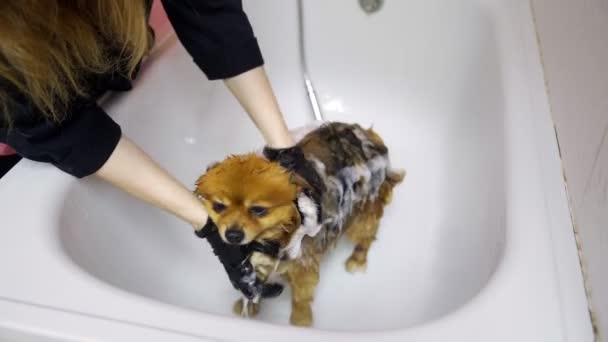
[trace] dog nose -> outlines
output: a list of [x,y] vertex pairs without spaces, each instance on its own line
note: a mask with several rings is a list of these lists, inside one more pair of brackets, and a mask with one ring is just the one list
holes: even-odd
[[229,243],[236,244],[240,243],[244,238],[245,236],[244,232],[242,230],[235,228],[231,228],[226,231],[225,235],[226,239]]

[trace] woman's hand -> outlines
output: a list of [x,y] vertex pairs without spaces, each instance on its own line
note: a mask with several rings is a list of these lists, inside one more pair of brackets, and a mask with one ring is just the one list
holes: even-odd
[[283,285],[276,283],[265,283],[257,276],[254,267],[251,262],[251,254],[255,251],[265,254],[273,258],[277,258],[279,253],[279,248],[278,244],[253,242],[247,245],[233,245],[227,244],[223,241],[215,224],[209,219],[207,223],[201,230],[196,232],[196,236],[207,240],[211,246],[214,253],[218,258],[222,264],[234,288],[238,290],[248,299],[253,299],[257,297],[266,298],[276,297],[282,293]]
[[294,142],[283,117],[265,71],[262,67],[258,67],[234,77],[224,80],[226,85],[248,114],[263,136],[267,145],[274,148],[283,148],[293,146]]
[[305,179],[318,195],[325,191],[324,185],[311,164],[305,158],[301,149],[297,147],[287,127],[263,67],[258,67],[230,79],[226,79],[225,83],[252,119],[264,137],[266,144],[264,154],[270,161],[276,161],[284,167],[295,172]]
[[[292,146],[294,147],[282,148],[277,149],[275,148],[265,147],[263,150],[263,154],[267,159],[279,163],[284,168],[295,173],[304,179],[309,184],[311,192],[308,194],[317,204],[320,203],[322,194],[327,190],[321,178],[310,161],[307,160],[300,146]],[[317,216],[320,220],[320,215]]]
[[167,211],[189,223],[197,230],[201,229],[207,221],[208,215],[202,203],[183,185],[170,175],[155,162],[143,151],[127,138],[123,136],[110,157],[96,174],[100,178],[131,194],[137,198]]

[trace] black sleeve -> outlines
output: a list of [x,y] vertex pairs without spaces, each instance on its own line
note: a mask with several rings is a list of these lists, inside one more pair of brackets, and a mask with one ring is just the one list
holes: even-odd
[[256,39],[248,19],[243,10],[241,0],[162,0],[163,7],[179,39],[194,61],[210,80],[230,78],[264,64],[263,59]]
[[93,101],[80,103],[72,108],[66,119],[58,123],[44,118],[35,108],[32,104],[22,98],[12,98],[9,109],[12,120],[11,126],[5,129],[5,139],[8,145],[15,149],[22,157],[36,161],[52,163],[60,169],[76,177],[81,178],[94,173],[101,168],[113,152],[121,136],[121,128]]

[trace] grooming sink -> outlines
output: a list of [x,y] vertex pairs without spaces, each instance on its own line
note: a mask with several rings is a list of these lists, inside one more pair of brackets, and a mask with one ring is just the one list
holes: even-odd
[[[197,238],[186,224],[91,177],[78,181],[48,165],[23,160],[0,181],[0,215],[5,234],[0,242],[0,340],[65,341],[212,341],[309,340],[356,341],[591,341],[592,333],[558,153],[528,0],[432,0],[386,1],[376,13],[365,13],[356,0],[302,1],[303,37],[299,36],[297,1],[269,0],[245,3],[265,56],[267,68],[290,128],[298,128],[315,120],[309,99],[317,100],[324,119],[373,126],[389,148],[393,167],[407,169],[405,181],[398,186],[382,220],[377,241],[371,247],[367,273],[352,275],[343,270],[351,246],[343,242],[325,258],[313,306],[314,326],[306,330],[288,325],[291,302],[288,288],[280,298],[263,301],[259,317],[247,320],[233,315],[230,308],[238,297],[206,241]],[[221,82],[208,82],[172,34],[155,49],[131,92],[111,96],[103,105],[128,135],[189,188],[210,162],[223,159],[227,154],[248,152],[262,147],[262,137]],[[315,97],[304,90],[304,74],[311,78]],[[304,43],[304,62],[300,58],[300,37]]]

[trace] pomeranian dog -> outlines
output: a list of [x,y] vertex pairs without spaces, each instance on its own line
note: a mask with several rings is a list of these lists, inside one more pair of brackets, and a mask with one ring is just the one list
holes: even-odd
[[[345,235],[355,246],[351,256],[346,260],[345,267],[348,272],[362,271],[366,269],[368,252],[375,238],[384,209],[391,199],[393,188],[403,180],[406,172],[390,168],[388,150],[380,136],[371,129],[365,129],[356,124],[334,122],[324,124],[307,134],[297,144],[302,150],[307,161],[311,163],[324,186],[323,192],[311,197],[311,186],[302,177],[255,153],[233,156],[211,166],[197,181],[195,192],[203,202],[222,239],[228,244],[243,245],[254,242],[265,243],[271,242],[280,246],[281,254],[277,257],[255,251],[249,258],[257,276],[265,281],[274,273],[284,276],[292,291],[292,309],[290,323],[299,326],[310,326],[313,321],[311,306],[315,288],[319,281],[319,265],[322,258],[341,236]],[[259,302],[249,304],[243,300],[235,302],[234,311],[239,314],[255,315],[259,309]]]

